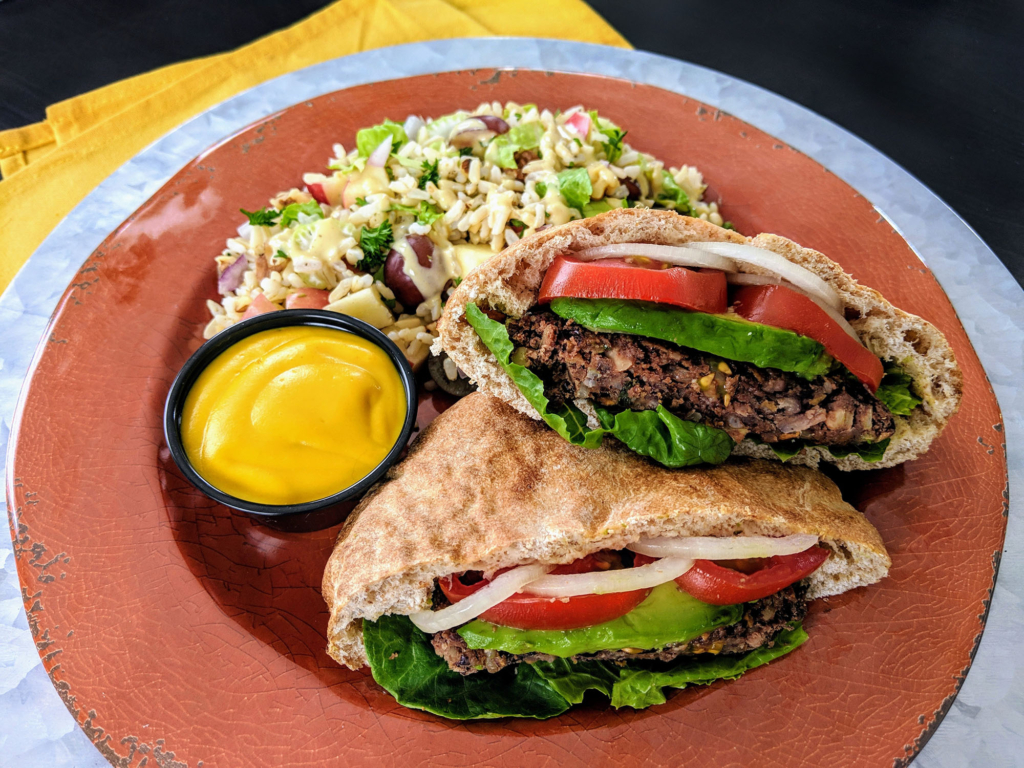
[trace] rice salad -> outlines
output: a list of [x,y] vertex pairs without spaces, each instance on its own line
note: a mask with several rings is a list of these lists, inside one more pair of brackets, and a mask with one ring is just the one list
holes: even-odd
[[[328,174],[308,173],[302,178],[306,188],[281,192],[259,211],[241,210],[248,218],[216,260],[221,301],[207,301],[212,316],[203,333],[207,340],[242,319],[283,308],[321,308],[357,317],[384,331],[417,369],[428,356],[445,299],[463,277],[496,252],[540,230],[620,207],[664,207],[727,227],[715,202],[703,202],[705,183],[695,167],[666,168],[662,161],[632,148],[624,139],[626,131],[592,110],[579,107],[556,113],[533,105],[493,102],[431,120],[411,116],[402,124],[389,121],[359,131],[351,151],[336,143]],[[444,360],[448,379],[456,379],[455,365]]]

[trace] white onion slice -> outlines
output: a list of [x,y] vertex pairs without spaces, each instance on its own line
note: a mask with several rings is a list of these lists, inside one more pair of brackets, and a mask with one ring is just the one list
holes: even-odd
[[549,597],[569,597],[581,595],[617,593],[649,588],[674,580],[688,571],[693,565],[693,559],[678,557],[667,557],[647,565],[626,569],[612,570],[578,574],[552,575],[545,576],[526,585],[521,591],[528,594]]
[[736,272],[736,266],[731,259],[708,253],[703,253],[677,246],[635,243],[617,243],[586,249],[572,254],[584,261],[589,261],[607,258],[619,258],[633,256],[642,256],[679,266],[707,268],[730,272]]
[[390,153],[393,141],[393,137],[390,133],[370,155],[367,160],[367,165],[371,167],[383,167],[385,164]]
[[725,275],[728,283],[738,285],[783,285],[804,295],[807,295],[804,291],[773,276],[738,272]]
[[780,285],[803,295],[812,301],[821,309],[850,336],[859,343],[863,345],[859,335],[840,313],[819,299],[796,286],[783,280],[770,276],[745,273],[734,273],[726,275],[727,283],[738,285]]
[[743,244],[719,242],[694,242],[686,244],[685,248],[728,258],[737,262],[750,264],[767,270],[805,291],[812,296],[818,298],[836,311],[842,311],[843,306],[840,298],[833,288],[815,274],[805,268],[791,262],[782,256],[769,250]]
[[630,550],[653,557],[672,558],[686,558],[712,560],[726,560],[752,558],[762,558],[780,555],[787,555],[805,551],[818,543],[818,537],[811,534],[795,534],[783,537],[771,537],[755,535],[730,537],[693,537],[644,539],[628,546]]
[[551,565],[529,565],[519,567],[501,574],[483,588],[462,600],[438,611],[425,610],[409,615],[410,620],[421,630],[428,633],[440,632],[470,621],[521,590],[525,585],[542,577],[555,566]]
[[424,120],[420,117],[416,115],[409,115],[403,126],[403,129],[410,141],[416,141],[420,130],[425,124]]

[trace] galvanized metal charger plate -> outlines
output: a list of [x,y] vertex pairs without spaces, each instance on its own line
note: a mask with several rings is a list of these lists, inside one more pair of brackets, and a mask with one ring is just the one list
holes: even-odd
[[[190,163],[105,241],[78,270],[41,344],[15,427],[7,473],[15,549],[31,629],[48,674],[88,738],[114,764],[221,765],[325,765],[333,762],[586,763],[616,756],[674,763],[687,758],[728,764],[768,758],[787,763],[886,764],[911,760],[948,709],[975,652],[991,596],[1006,520],[1006,467],[999,409],[971,344],[942,290],[895,229],[863,196],[796,149],[816,148],[774,137],[721,111],[734,87],[763,100],[764,92],[727,80],[714,100],[678,82],[688,65],[591,46],[529,42],[545,69],[616,70],[637,82],[542,71],[466,71],[353,87],[265,116],[292,100],[356,83],[364,66],[394,57],[387,69],[369,67],[377,79],[419,54],[418,71],[447,70],[471,54],[465,41],[410,46],[331,62],[266,84],[215,109],[171,134],[116,174],[166,177],[166,166],[255,116],[265,119]],[[178,476],[160,443],[159,412],[170,378],[199,341],[205,299],[215,294],[209,256],[218,251],[239,206],[252,207],[324,162],[334,141],[351,144],[357,127],[414,112],[435,115],[484,100],[535,101],[556,109],[584,102],[631,129],[630,142],[671,162],[698,165],[741,232],[774,231],[823,250],[900,306],[931,319],[948,335],[965,370],[965,407],[927,457],[904,467],[847,478],[846,494],[879,526],[894,558],[890,580],[835,600],[808,621],[812,639],[799,652],[730,684],[678,693],[663,707],[639,713],[589,705],[553,721],[453,724],[397,707],[365,674],[342,671],[322,652],[326,614],[317,590],[334,532],[289,536],[260,528],[199,496]],[[18,298],[74,221],[85,222],[126,188],[112,176],[46,243],[3,299]],[[794,113],[815,128],[848,141],[843,161],[856,160],[862,144],[773,96],[776,117]],[[523,41],[477,41],[497,66]],[[900,171],[875,155],[874,166],[889,183],[905,182]],[[580,52],[576,67],[563,64],[567,48]],[[993,268],[980,254],[974,269]],[[677,93],[705,96],[705,104]]]

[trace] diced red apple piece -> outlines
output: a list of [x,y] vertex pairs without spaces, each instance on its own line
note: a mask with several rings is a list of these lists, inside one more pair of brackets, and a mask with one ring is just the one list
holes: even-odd
[[335,206],[341,204],[345,187],[347,183],[347,176],[337,174],[326,176],[322,174],[309,173],[303,176],[303,180],[310,194],[320,203]]
[[587,113],[581,112],[576,112],[566,119],[566,125],[571,126],[578,135],[582,138],[586,138],[589,132],[591,124],[591,118]]
[[329,291],[320,289],[310,288],[302,288],[291,294],[286,298],[285,305],[285,309],[300,309],[304,308],[321,309],[329,303]]
[[242,317],[242,320],[244,320],[270,312],[275,311],[279,309],[261,293],[255,295]]

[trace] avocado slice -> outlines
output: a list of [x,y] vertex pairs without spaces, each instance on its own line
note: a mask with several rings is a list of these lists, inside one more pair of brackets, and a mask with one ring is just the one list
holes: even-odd
[[668,582],[653,589],[644,602],[620,618],[590,627],[568,630],[523,630],[475,620],[456,630],[470,649],[499,650],[514,654],[543,653],[563,658],[606,650],[619,650],[625,648],[658,649],[673,643],[688,642],[713,629],[740,621],[743,613],[743,605],[715,606],[701,602],[678,588],[674,582]]
[[812,379],[828,373],[835,362],[819,342],[791,331],[748,321],[737,316],[702,313],[652,303],[626,300],[556,298],[549,305],[555,314],[594,330],[647,336],[731,360],[747,362],[762,368],[771,368],[792,372],[806,379]]

